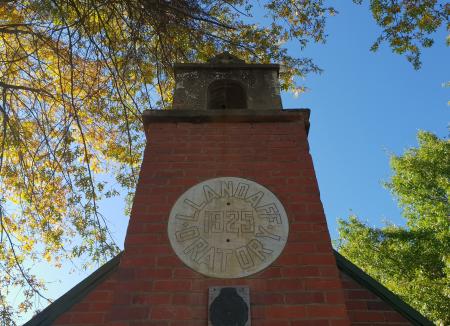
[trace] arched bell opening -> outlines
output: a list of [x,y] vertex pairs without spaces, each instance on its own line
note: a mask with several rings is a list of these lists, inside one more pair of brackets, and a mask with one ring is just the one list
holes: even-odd
[[242,85],[236,81],[230,80],[216,80],[209,85],[208,90],[208,104],[207,108],[213,110],[236,109],[247,109],[246,93]]

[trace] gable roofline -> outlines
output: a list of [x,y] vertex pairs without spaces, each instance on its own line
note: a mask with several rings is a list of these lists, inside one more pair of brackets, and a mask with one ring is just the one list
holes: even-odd
[[334,250],[334,254],[337,262],[337,267],[343,272],[362,286],[379,297],[400,314],[414,325],[435,325],[420,313],[405,302],[391,291],[385,287],[343,256],[338,251]]
[[[90,292],[116,270],[119,264],[122,252],[103,265],[98,269],[35,316],[31,320],[24,324],[24,326],[45,326],[50,325],[61,315],[83,299]],[[434,324],[418,312],[389,290],[351,262],[335,250],[333,250],[338,268],[347,275],[365,288],[379,297],[400,314],[414,325],[421,325],[430,326]]]
[[123,251],[103,265],[59,298],[52,303],[22,326],[45,326],[50,325],[60,316],[74,305],[80,301],[103,281],[108,278],[108,276],[116,270],[119,264]]

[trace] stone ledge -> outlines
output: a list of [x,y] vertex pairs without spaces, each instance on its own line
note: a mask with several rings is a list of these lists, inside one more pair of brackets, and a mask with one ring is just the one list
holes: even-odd
[[303,121],[307,132],[309,129],[309,123],[310,109],[304,109],[270,110],[259,110],[238,109],[234,110],[149,110],[145,110],[143,113],[143,121],[145,126],[151,123],[178,123],[182,122],[193,123],[221,122],[230,123],[249,122],[253,123],[276,122],[286,122]]

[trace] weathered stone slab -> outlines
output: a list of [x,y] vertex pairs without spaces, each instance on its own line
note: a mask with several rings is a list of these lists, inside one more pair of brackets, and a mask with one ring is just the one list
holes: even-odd
[[247,276],[258,272],[269,266],[281,253],[287,241],[289,229],[288,219],[283,205],[271,191],[256,182],[236,177],[222,177],[205,181],[192,187],[179,197],[171,211],[168,224],[168,233],[171,244],[178,257],[188,266],[200,273],[211,277],[222,278],[238,278]]

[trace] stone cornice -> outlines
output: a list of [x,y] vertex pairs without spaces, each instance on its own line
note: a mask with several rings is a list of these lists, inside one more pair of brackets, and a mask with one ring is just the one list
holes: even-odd
[[288,122],[303,121],[306,131],[309,132],[309,123],[310,109],[264,110],[256,110],[241,109],[237,110],[144,110],[143,115],[144,126],[153,123],[209,123],[213,122],[226,123],[259,123],[282,122]]

